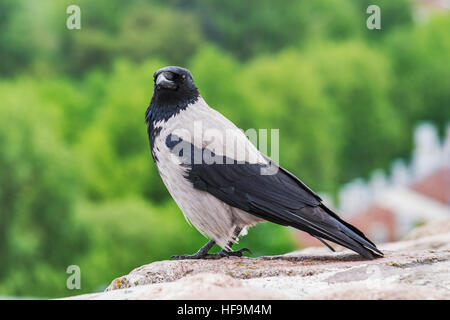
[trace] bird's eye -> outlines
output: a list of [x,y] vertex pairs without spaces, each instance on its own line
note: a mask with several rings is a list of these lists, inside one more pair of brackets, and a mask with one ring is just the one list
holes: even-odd
[[171,72],[165,72],[164,75],[166,78],[167,79],[171,81],[175,80],[176,76],[177,75]]

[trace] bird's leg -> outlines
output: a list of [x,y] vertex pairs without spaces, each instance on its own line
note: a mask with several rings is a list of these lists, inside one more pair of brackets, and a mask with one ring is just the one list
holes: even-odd
[[[247,252],[251,254],[251,251],[247,248],[242,248],[242,249],[235,251],[227,251],[223,249],[219,252],[214,255],[217,255],[220,259],[221,257],[225,257],[234,256],[241,257],[243,256],[243,252]],[[231,248],[234,243],[242,230],[242,228],[238,227],[236,227],[233,233],[233,240],[228,242],[228,247]]]
[[210,240],[194,254],[188,255],[190,254],[184,255],[175,255],[171,257],[178,260],[189,259],[203,259],[210,255],[208,253],[215,243],[213,240]]
[[[171,257],[177,260],[192,259],[219,259],[225,257],[235,256],[239,257],[243,256],[243,252],[252,253],[248,248],[244,248],[236,251],[228,251],[223,249],[217,253],[208,253],[210,249],[214,246],[215,242],[214,240],[209,240],[204,246],[199,249],[197,253],[193,254],[179,255],[175,255]],[[233,233],[233,240],[228,243],[228,247],[231,248],[233,244],[239,235],[242,229],[237,226]]]

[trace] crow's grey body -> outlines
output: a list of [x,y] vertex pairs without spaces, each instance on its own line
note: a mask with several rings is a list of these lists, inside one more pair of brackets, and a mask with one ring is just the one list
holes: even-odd
[[236,148],[236,153],[240,150],[248,151],[240,157],[236,154],[224,154],[234,159],[245,157],[250,160],[252,153],[261,163],[266,161],[240,130],[231,122],[219,113],[208,106],[200,96],[199,99],[175,116],[155,123],[155,128],[160,131],[154,142],[154,155],[159,160],[155,162],[161,177],[169,192],[182,211],[186,219],[203,234],[213,240],[224,249],[230,250],[230,243],[236,242],[234,231],[238,227],[245,232],[245,228],[263,220],[225,203],[207,192],[195,189],[190,181],[185,179],[186,169],[181,164],[181,159],[173,154],[166,144],[167,136],[174,134],[199,148],[210,146],[214,142],[205,140],[201,133],[213,130],[234,132],[237,136],[236,141],[244,144],[243,148]]
[[[267,221],[296,228],[306,232],[317,238],[332,249],[324,240],[332,241],[350,249],[369,259],[383,255],[376,247],[361,231],[344,221],[323,204],[319,196],[310,189],[297,177],[275,164],[258,150],[234,124],[218,112],[208,106],[199,94],[189,70],[177,67],[165,67],[154,74],[155,90],[146,115],[151,152],[159,172],[169,192],[182,211],[186,219],[190,222],[202,233],[223,248],[225,253],[231,251],[231,246],[246,229],[258,222]],[[213,244],[211,241],[195,255],[177,256],[183,258],[203,258]]]

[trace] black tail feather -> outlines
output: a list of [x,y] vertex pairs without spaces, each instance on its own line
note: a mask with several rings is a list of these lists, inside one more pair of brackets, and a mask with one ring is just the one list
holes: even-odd
[[[322,204],[315,206],[306,206],[300,209],[281,208],[280,206],[260,198],[256,199],[249,196],[249,200],[253,206],[252,213],[274,223],[288,225],[311,234],[312,236],[328,240],[343,246],[356,252],[367,259],[373,259],[384,255],[377,248],[363,233],[353,226],[345,222]],[[268,215],[267,212],[277,214]]]
[[335,252],[335,249],[329,244],[324,240],[322,238],[315,236],[315,238],[316,238],[326,246],[333,252]]
[[374,243],[367,238],[360,230],[339,218],[338,216],[329,210],[323,209],[321,205],[317,207],[306,207],[299,210],[299,214],[295,215],[300,219],[296,221],[292,221],[292,226],[309,233],[323,242],[324,239],[334,242],[358,253],[362,256],[368,259],[372,259],[383,256],[383,253],[376,247]]

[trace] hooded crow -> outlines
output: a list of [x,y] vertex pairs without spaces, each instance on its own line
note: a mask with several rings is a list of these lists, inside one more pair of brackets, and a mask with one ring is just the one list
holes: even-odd
[[[217,258],[229,256],[241,256],[247,249],[233,251],[232,246],[240,236],[246,234],[246,228],[259,222],[268,221],[304,231],[315,237],[334,251],[325,240],[339,244],[356,252],[365,258],[370,259],[384,255],[376,247],[360,230],[341,219],[338,215],[324,205],[321,198],[294,175],[271,161],[268,157],[261,153],[233,123],[208,105],[200,95],[189,70],[174,65],[158,70],[154,75],[154,92],[145,116],[151,152],[160,175],[169,192],[180,208],[188,222],[195,226],[197,230],[210,239],[197,253],[176,256],[172,258],[183,259]],[[208,252],[216,243],[223,249],[217,253]]]

